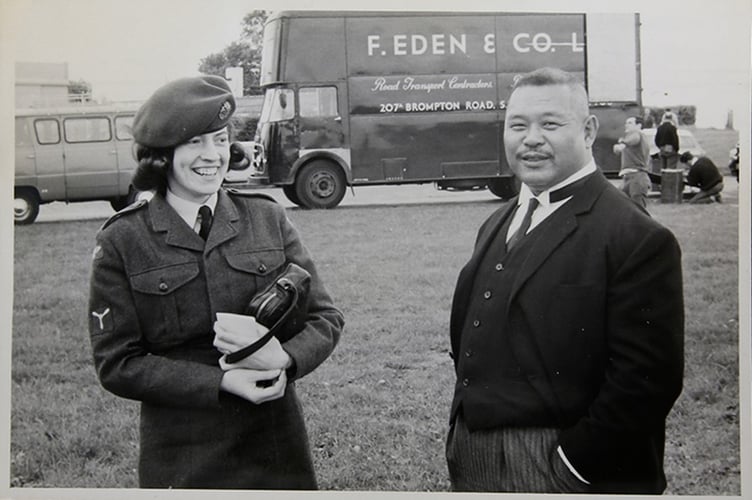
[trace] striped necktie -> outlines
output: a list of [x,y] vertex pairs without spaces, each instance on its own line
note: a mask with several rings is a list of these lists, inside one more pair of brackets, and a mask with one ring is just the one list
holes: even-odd
[[527,210],[523,218],[521,225],[518,229],[512,236],[507,243],[507,252],[509,252],[526,234],[531,224],[532,214],[539,205],[539,201],[535,197],[529,199]]

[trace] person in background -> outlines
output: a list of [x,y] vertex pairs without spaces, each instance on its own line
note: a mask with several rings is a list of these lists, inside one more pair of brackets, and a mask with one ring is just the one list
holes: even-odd
[[678,159],[679,145],[679,140],[677,128],[678,124],[674,114],[667,109],[662,118],[661,123],[657,128],[654,141],[659,150],[659,156],[661,160],[661,169],[671,169],[676,168]]
[[[104,388],[119,396],[140,401],[140,437],[138,471],[140,488],[316,489],[316,482],[301,408],[293,382],[311,372],[329,356],[339,339],[344,320],[325,288],[310,255],[282,207],[267,196],[226,191],[221,186],[230,161],[229,121],[235,109],[235,100],[226,81],[213,75],[178,79],[159,88],[138,111],[132,124],[138,164],[132,183],[139,189],[156,191],[152,199],[134,204],[113,215],[98,232],[93,256],[89,302],[89,328],[95,368]],[[251,298],[273,280],[290,261],[309,271],[311,279],[307,322],[298,334],[282,345],[274,339],[262,349],[234,365],[220,364],[224,354],[240,349],[265,332],[257,323],[251,331],[223,330],[214,322],[218,312],[243,313]]]
[[686,176],[686,184],[700,189],[689,201],[691,203],[703,203],[722,202],[722,193],[724,186],[723,177],[716,165],[708,158],[703,156],[699,157],[695,157],[689,152],[685,152],[680,157],[679,161],[689,167]]
[[459,274],[451,308],[450,339],[456,378],[446,450],[451,485],[454,491],[492,491],[497,492],[659,494],[667,487],[663,466],[666,418],[682,387],[684,319],[681,250],[674,235],[609,183],[593,161],[592,150],[598,127],[596,116],[589,114],[587,90],[575,77],[558,69],[544,68],[524,75],[517,81],[508,100],[503,139],[508,163],[522,183],[519,196],[493,213],[480,227],[472,257]]
[[619,138],[612,150],[621,156],[621,167],[618,175],[623,178],[622,191],[632,200],[643,208],[647,207],[647,196],[650,190],[651,182],[648,174],[649,156],[650,147],[647,140],[641,132],[643,121],[641,117],[632,116],[625,120],[625,135]]

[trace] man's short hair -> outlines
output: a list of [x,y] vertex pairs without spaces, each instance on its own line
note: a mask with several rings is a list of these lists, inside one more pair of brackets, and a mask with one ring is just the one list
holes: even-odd
[[579,94],[583,101],[586,109],[589,101],[587,91],[583,83],[572,74],[557,68],[549,67],[544,67],[521,75],[517,75],[512,86],[512,94],[516,90],[522,87],[538,87],[554,85],[563,85],[569,87],[575,95]]
[[682,153],[679,159],[680,163],[689,163],[694,157],[691,152],[687,151],[683,153]]

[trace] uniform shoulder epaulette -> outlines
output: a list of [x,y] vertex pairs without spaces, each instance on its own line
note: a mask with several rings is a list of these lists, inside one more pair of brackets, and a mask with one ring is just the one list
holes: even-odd
[[104,229],[118,219],[124,216],[139,210],[147,205],[148,201],[144,199],[141,199],[127,206],[114,214],[108,219],[105,222],[100,229],[100,231]]
[[231,195],[236,196],[248,197],[265,199],[276,203],[278,202],[271,196],[267,194],[258,192],[243,190],[239,190],[235,188],[225,188],[226,192]]

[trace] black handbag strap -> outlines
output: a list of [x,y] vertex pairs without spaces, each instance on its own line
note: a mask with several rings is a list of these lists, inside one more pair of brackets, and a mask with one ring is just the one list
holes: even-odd
[[290,306],[268,331],[260,338],[258,340],[247,346],[226,356],[226,363],[235,363],[251,355],[263,347],[268,342],[269,342],[276,332],[284,323],[296,306],[299,296],[299,292],[295,286],[291,286],[293,295],[293,299]]

